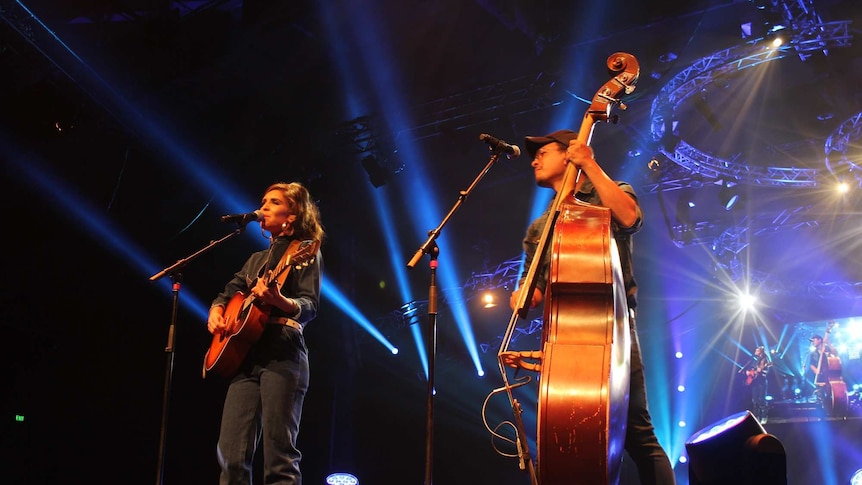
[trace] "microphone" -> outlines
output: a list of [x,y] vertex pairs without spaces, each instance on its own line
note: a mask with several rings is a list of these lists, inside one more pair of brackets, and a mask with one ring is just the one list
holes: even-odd
[[250,222],[263,220],[263,214],[261,210],[256,210],[253,212],[242,214],[234,214],[221,216],[220,220],[224,223],[231,223],[235,222],[242,225],[248,224]]
[[511,158],[519,156],[521,152],[520,148],[516,145],[511,145],[504,141],[488,134],[480,134],[479,139],[489,145],[492,149],[501,151],[507,154],[509,159]]

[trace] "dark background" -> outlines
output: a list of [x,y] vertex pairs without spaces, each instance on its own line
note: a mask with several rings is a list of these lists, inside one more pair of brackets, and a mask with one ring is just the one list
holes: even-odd
[[[641,288],[641,327],[655,426],[674,463],[692,432],[747,405],[747,394],[732,383],[743,350],[765,341],[798,366],[810,332],[822,331],[828,319],[848,324],[860,313],[859,128],[850,122],[862,111],[862,52],[859,47],[860,6],[853,0],[818,0],[813,3],[823,22],[851,20],[845,41],[801,56],[791,49],[779,60],[722,77],[675,107],[679,138],[706,152],[752,170],[734,178],[747,200],[738,211],[726,211],[716,202],[722,178],[685,167],[662,150],[670,141],[653,137],[651,108],[662,87],[699,60],[765,34],[742,40],[739,24],[752,20],[756,30],[779,19],[781,7],[747,1],[589,2],[494,0],[456,1],[140,1],[4,0],[0,2],[0,152],[3,161],[4,285],[0,316],[5,345],[2,401],[3,483],[144,483],[156,480],[172,311],[169,277],[150,282],[151,275],[233,231],[218,216],[254,210],[265,186],[281,180],[305,182],[318,201],[329,236],[323,248],[327,279],[401,351],[390,354],[328,293],[319,316],[306,331],[312,359],[312,380],[300,437],[306,483],[319,484],[330,471],[353,471],[363,483],[417,483],[425,474],[426,378],[410,331],[397,323],[404,293],[427,300],[429,280],[427,258],[407,273],[407,289],[399,285],[394,267],[405,264],[486,165],[490,155],[477,135],[487,132],[523,148],[523,136],[579,127],[589,99],[610,79],[604,63],[612,52],[630,52],[640,63],[640,78],[617,124],[598,123],[591,144],[610,175],[631,181],[640,195],[648,226],[636,237],[636,262]],[[202,310],[249,254],[266,243],[255,225],[195,259],[182,272],[174,347],[164,467],[165,483],[213,483],[218,473],[214,452],[225,381],[200,377],[200,366],[209,341]],[[500,384],[494,355],[509,313],[469,310],[486,377],[478,377],[444,300],[438,323],[434,470],[437,483],[528,483],[515,461],[497,454],[482,423],[482,400]],[[519,257],[534,191],[528,155],[496,162],[446,225],[440,246],[461,282],[495,271],[500,263]],[[756,175],[766,166],[815,171],[814,186],[771,183]],[[762,305],[754,316],[733,313],[736,287],[759,291]],[[846,134],[845,162],[828,162],[823,144]],[[386,183],[376,188],[361,161],[372,154]],[[378,201],[388,208],[398,248],[389,247]],[[490,424],[510,419],[505,401],[490,404]],[[837,203],[829,187],[842,176],[852,191]],[[847,378],[858,382],[858,355],[846,361]],[[529,334],[518,344],[539,347],[538,334]],[[744,239],[734,240],[731,228],[747,228]],[[673,389],[682,381],[689,385],[686,398]],[[647,168],[654,157],[663,170]]]

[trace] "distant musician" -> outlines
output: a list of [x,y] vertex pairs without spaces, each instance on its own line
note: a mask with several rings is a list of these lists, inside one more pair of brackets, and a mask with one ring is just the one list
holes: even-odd
[[824,383],[828,381],[826,374],[828,367],[828,355],[837,356],[837,352],[831,344],[824,342],[823,336],[815,335],[808,340],[812,343],[813,348],[810,353],[809,358],[809,369],[814,377],[813,381],[815,385]]
[[837,356],[837,352],[832,345],[824,341],[823,337],[819,335],[814,335],[809,340],[813,347],[809,355],[809,365],[808,372],[811,377],[810,382],[814,385],[813,396],[819,401],[824,401],[828,396],[828,390],[825,385],[829,382],[828,369],[829,356]]
[[761,423],[765,423],[768,416],[768,403],[766,398],[768,390],[768,380],[767,378],[771,364],[763,346],[759,346],[755,350],[752,360],[745,368],[746,384],[751,390],[752,412]]
[[[526,149],[532,158],[531,164],[536,184],[541,187],[552,189],[556,192],[562,190],[567,165],[571,163],[581,170],[581,176],[574,187],[574,191],[565,197],[610,209],[614,236],[618,243],[625,288],[632,317],[629,321],[631,338],[630,394],[625,443],[625,447],[637,468],[642,485],[675,485],[675,477],[667,455],[657,439],[648,407],[644,372],[634,315],[637,288],[632,267],[632,235],[642,228],[643,214],[631,184],[612,180],[596,160],[592,148],[578,139],[577,133],[571,130],[559,130],[544,136],[528,136],[525,140]],[[525,269],[530,267],[536,252],[542,230],[550,213],[547,211],[530,225],[523,241],[525,253]],[[548,280],[550,252],[546,253],[537,277],[534,293],[528,300],[530,307],[537,307],[542,301]],[[511,296],[510,304],[514,310],[518,297],[517,289]],[[526,270],[519,281],[519,287],[524,284]]]

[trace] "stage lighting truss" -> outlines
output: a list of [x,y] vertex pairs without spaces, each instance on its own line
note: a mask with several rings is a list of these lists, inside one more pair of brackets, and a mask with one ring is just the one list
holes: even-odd
[[[714,156],[669,133],[667,121],[676,119],[674,113],[687,99],[700,93],[711,83],[742,70],[785,57],[792,52],[797,53],[803,61],[818,51],[828,55],[828,48],[849,47],[851,38],[848,32],[850,21],[823,22],[807,0],[806,7],[782,0],[777,2],[792,39],[780,47],[766,47],[763,38],[719,51],[699,59],[670,79],[653,101],[651,112],[651,134],[658,147],[658,155],[668,159],[655,170],[651,170],[641,190],[647,194],[726,183],[814,189],[822,182],[820,170],[788,166],[758,167]],[[758,216],[751,216],[732,227],[723,226],[717,221],[697,221],[673,227],[674,243],[679,247],[701,244],[711,246],[716,258],[716,271],[735,282],[744,277],[760,283],[762,290],[775,293],[800,292],[826,296],[849,296],[855,298],[862,296],[862,282],[810,282],[796,284],[794,288],[745,267],[737,255],[749,245],[749,238],[762,233],[818,226],[818,221],[809,206]],[[845,121],[827,140],[825,166],[843,182],[851,175],[862,186],[862,170],[847,150],[860,136],[862,112]]]
[[558,74],[541,72],[537,75],[528,75],[487,85],[468,91],[436,99],[417,106],[412,110],[411,119],[416,120],[413,126],[398,133],[397,136],[409,135],[411,139],[418,140],[486,123],[490,120],[538,111],[562,104],[567,100],[567,96],[557,85]]
[[832,24],[824,24],[820,16],[815,10],[813,0],[779,0],[776,5],[781,9],[781,14],[785,22],[795,34],[793,40],[793,47],[800,59],[805,61],[812,56],[815,51],[820,51],[827,55],[830,46],[836,46],[843,47],[849,45],[849,38],[846,34],[846,30],[842,31],[844,37],[834,35],[835,33],[828,28]]
[[[695,227],[703,227],[694,242],[705,244],[710,243],[715,262],[715,270],[731,281],[740,281],[745,279],[765,293],[774,294],[799,294],[829,298],[836,297],[853,299],[862,297],[862,282],[836,281],[796,281],[790,282],[771,277],[771,273],[758,271],[745,266],[739,258],[739,254],[750,245],[750,239],[766,234],[787,231],[795,231],[805,229],[815,229],[820,226],[817,210],[812,204],[783,210],[777,214],[763,214],[750,216],[741,220],[739,224],[727,227],[723,231],[717,230],[717,225],[706,222],[699,222]],[[845,215],[835,220],[836,224],[848,223],[852,222],[853,215]]]
[[389,180],[390,175],[400,173],[404,168],[403,164],[399,165],[393,150],[385,148],[387,144],[378,133],[375,119],[369,116],[361,116],[344,122],[337,127],[334,134],[335,142],[342,150],[357,158],[369,177],[369,180],[375,188],[382,186]]
[[[849,21],[838,21],[813,25],[805,24],[804,29],[795,32],[791,41],[777,48],[764,47],[763,38],[722,50],[697,60],[674,77],[663,87],[653,101],[651,112],[651,130],[653,139],[658,143],[666,136],[665,120],[674,119],[673,114],[682,103],[720,78],[751,67],[786,57],[792,49],[802,54],[823,50],[827,47],[847,47],[852,37],[848,34]],[[659,151],[672,161],[684,168],[686,172],[716,179],[721,178],[757,185],[812,187],[817,185],[817,170],[794,167],[754,167],[713,156],[689,144],[682,139],[673,146],[662,145]],[[645,184],[645,192],[651,192],[684,187],[684,180],[664,178],[656,182]],[[816,31],[816,42],[810,39]],[[801,21],[795,23],[801,26]]]
[[522,257],[516,257],[498,264],[495,268],[473,273],[463,286],[464,296],[468,299],[477,295],[467,295],[466,292],[480,292],[484,290],[498,289],[499,288],[514,289],[515,286],[520,276],[522,261]]
[[413,300],[402,305],[398,314],[399,318],[399,323],[401,327],[407,327],[421,322],[420,316],[421,318],[423,307],[427,311],[427,301],[423,301]]
[[[513,332],[509,343],[513,344],[524,337],[533,335],[542,331],[543,327],[543,317],[538,317],[522,323],[519,323],[515,328]],[[502,343],[502,336],[497,336],[495,340],[491,342],[480,343],[479,348],[484,355],[490,351],[498,351]]]
[[862,187],[862,150],[855,148],[855,153],[849,153],[852,147],[858,147],[860,139],[862,139],[862,111],[844,121],[827,139],[825,146],[826,157],[825,162],[826,167],[838,180],[849,183],[854,179],[857,186]]
[[514,258],[498,264],[495,268],[473,273],[463,286],[460,295],[468,301],[479,297],[481,306],[486,309],[494,308],[498,306],[502,300],[508,301],[508,292],[514,288],[520,275],[521,258]]

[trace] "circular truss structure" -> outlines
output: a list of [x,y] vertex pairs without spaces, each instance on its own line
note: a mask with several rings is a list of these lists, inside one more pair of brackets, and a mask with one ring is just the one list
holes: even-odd
[[[714,82],[743,70],[786,57],[794,52],[805,60],[814,52],[827,51],[829,47],[844,47],[849,45],[850,37],[848,31],[849,21],[839,21],[806,26],[804,30],[797,32],[792,41],[775,48],[763,38],[715,52],[697,60],[673,77],[659,92],[652,104],[650,117],[651,125],[650,129],[653,140],[659,143],[673,137],[670,125],[674,112],[687,100]],[[748,164],[717,157],[682,140],[673,143],[661,145],[659,151],[671,161],[683,168],[685,173],[698,175],[702,183],[702,178],[730,180],[744,184],[792,187],[817,187],[819,170],[790,166],[753,167]],[[692,180],[684,177],[646,184],[646,192],[689,187]],[[817,32],[816,42],[812,40],[812,32]]]
[[[812,12],[792,18],[792,11],[785,9],[794,34],[792,41],[775,48],[763,38],[715,52],[697,60],[674,76],[659,92],[652,104],[650,119],[651,136],[658,146],[657,150],[672,163],[661,168],[661,173],[643,186],[644,191],[650,193],[728,183],[775,187],[812,188],[818,187],[824,174],[823,170],[793,166],[755,166],[735,160],[720,158],[677,137],[673,126],[674,114],[687,100],[704,91],[709,85],[735,75],[740,71],[783,58],[795,52],[803,62],[818,51],[828,55],[829,48],[849,46],[848,21],[824,23]],[[811,212],[811,206],[784,210],[779,214],[766,214],[750,216],[738,224],[722,228],[709,221],[690,224],[685,227],[675,227],[674,243],[679,247],[694,244],[710,245],[715,258],[715,271],[734,281],[747,276],[755,281],[761,289],[769,293],[807,294],[812,296],[862,298],[862,282],[798,282],[791,285],[772,277],[768,273],[747,269],[738,256],[748,246],[751,238],[764,234],[817,226],[819,222]],[[862,136],[862,113],[857,113],[838,127],[826,140],[823,164],[830,174],[844,181],[853,180],[862,187],[862,171],[858,151],[852,154],[853,143]]]

